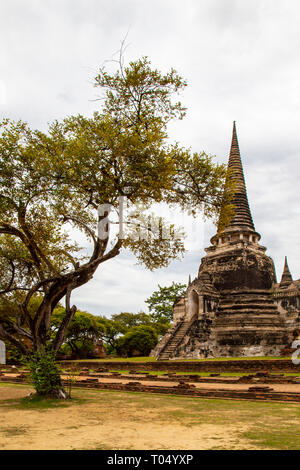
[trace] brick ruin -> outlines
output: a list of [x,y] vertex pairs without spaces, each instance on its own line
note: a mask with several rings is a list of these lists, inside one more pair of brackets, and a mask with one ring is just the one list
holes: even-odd
[[249,206],[235,123],[234,124],[228,167],[235,182],[235,191],[233,202],[235,209],[229,225],[211,238],[211,246],[205,249],[206,255],[202,258],[197,277],[191,281],[184,296],[176,300],[173,309],[173,325],[151,353],[159,360],[165,360],[179,358],[189,358],[259,356],[278,356],[284,350],[290,347],[293,339],[296,339],[300,328],[300,280],[293,281],[286,260],[281,282],[277,283],[273,260],[265,254],[266,248],[260,245],[260,235],[255,229]]
[[[289,360],[220,360],[218,361],[175,361],[136,363],[128,362],[126,368],[134,366],[134,370],[124,371],[122,373],[110,371],[117,363],[102,362],[99,368],[95,362],[64,363],[67,370],[61,371],[62,383],[70,390],[75,387],[94,389],[110,390],[177,395],[182,395],[197,398],[219,398],[226,399],[300,402],[299,384],[300,378],[292,375],[278,374],[271,374],[269,371],[294,371],[298,368]],[[20,370],[14,366],[0,366],[0,383],[14,383],[30,385],[30,379],[29,370],[24,369]],[[221,376],[220,370],[227,372],[231,370],[235,372],[248,370],[249,375]],[[205,377],[198,375],[197,371],[214,371],[216,367],[219,372]],[[146,368],[159,370],[159,374],[151,374],[144,370],[138,370],[139,367]],[[187,369],[194,370],[196,373],[176,373],[176,371],[183,371]],[[93,372],[87,367],[88,363],[94,368]],[[117,364],[123,368],[124,362]],[[268,362],[268,371],[265,369]]]

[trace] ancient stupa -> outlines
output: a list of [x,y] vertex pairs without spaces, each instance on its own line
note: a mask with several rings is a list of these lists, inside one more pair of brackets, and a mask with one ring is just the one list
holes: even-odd
[[[177,300],[174,305],[172,326],[151,353],[160,360],[175,358],[183,358],[261,356],[279,355],[281,350],[291,344],[284,316],[278,309],[273,290],[276,285],[276,276],[273,260],[265,254],[266,248],[260,245],[260,235],[255,229],[248,201],[243,169],[238,142],[235,123],[234,124],[228,167],[235,183],[235,192],[233,201],[234,213],[229,224],[222,230],[218,230],[217,234],[211,238],[211,246],[205,249],[207,255],[202,258],[197,277],[189,285],[185,295]],[[286,268],[280,286],[285,286],[291,281]],[[222,210],[219,218],[222,220]]]

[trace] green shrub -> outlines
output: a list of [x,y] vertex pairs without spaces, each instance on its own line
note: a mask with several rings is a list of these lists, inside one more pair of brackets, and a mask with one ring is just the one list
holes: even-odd
[[42,352],[35,352],[26,358],[26,364],[30,370],[30,377],[32,380],[37,393],[40,395],[52,395],[61,388],[61,382],[60,373],[58,369],[56,364],[55,355],[50,351],[44,351]]
[[6,346],[6,360],[7,364],[13,364],[17,365],[22,363],[22,354],[15,346],[8,342],[5,342]]
[[118,339],[116,349],[118,353],[123,356],[128,356],[130,357],[134,355],[139,356],[145,356],[149,355],[151,350],[154,348],[158,341],[158,337],[157,333],[154,328],[149,326],[142,325],[133,328],[129,331],[122,337]]

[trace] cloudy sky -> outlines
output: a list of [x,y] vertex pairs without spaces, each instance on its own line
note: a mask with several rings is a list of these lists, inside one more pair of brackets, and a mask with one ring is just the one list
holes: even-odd
[[[48,122],[78,113],[89,115],[97,109],[96,92],[92,85],[97,69],[119,49],[121,40],[127,37],[126,61],[133,60],[145,55],[149,57],[153,65],[166,73],[172,66],[187,80],[188,86],[181,99],[188,108],[187,117],[170,128],[171,138],[196,151],[203,151],[215,155],[218,162],[227,162],[232,130],[232,121],[236,119],[240,147],[243,160],[249,199],[257,231],[262,234],[261,243],[267,247],[276,264],[277,276],[281,277],[284,255],[288,256],[289,264],[294,278],[300,278],[300,134],[299,130],[300,112],[300,3],[295,0],[152,0],[1,0],[0,5],[0,95],[1,117],[25,120],[33,127],[45,130]],[[152,273],[135,265],[135,259],[126,253],[102,266],[90,283],[74,292],[73,300],[79,308],[98,314],[145,310],[144,300],[160,285],[169,285],[172,281],[185,282],[190,274],[195,277],[205,247],[214,233],[214,227],[200,219],[193,222],[177,217],[186,223],[190,233],[185,260],[172,262],[169,267]]]

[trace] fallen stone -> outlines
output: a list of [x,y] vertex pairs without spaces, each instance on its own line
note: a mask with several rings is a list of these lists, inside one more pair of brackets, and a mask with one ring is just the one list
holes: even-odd
[[253,386],[251,387],[250,388],[249,386],[248,391],[252,392],[250,391],[256,392],[254,391],[266,392],[273,391],[274,389],[268,386]]
[[255,377],[266,377],[270,376],[269,372],[267,371],[263,371],[261,372],[257,372],[255,375]]

